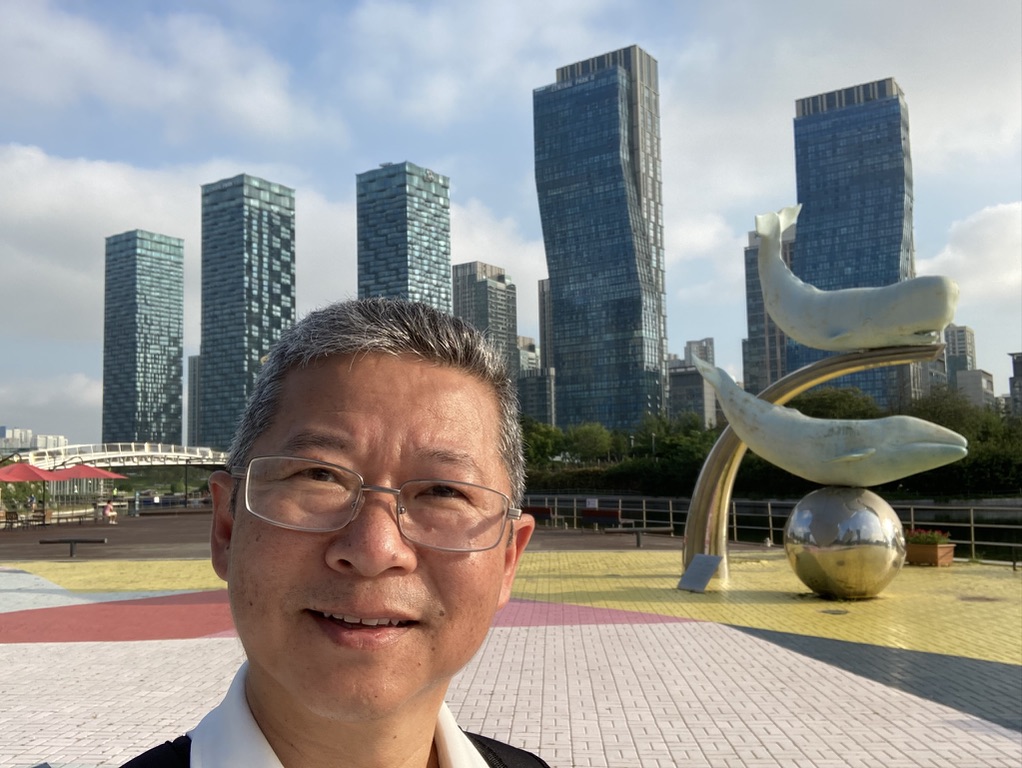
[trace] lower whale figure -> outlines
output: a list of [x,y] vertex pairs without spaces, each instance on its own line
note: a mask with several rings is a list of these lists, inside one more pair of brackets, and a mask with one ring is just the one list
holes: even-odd
[[967,440],[956,432],[917,418],[901,415],[869,420],[833,420],[808,417],[794,409],[775,405],[741,390],[723,370],[698,359],[693,359],[699,372],[714,388],[730,426],[741,440],[760,457],[797,476],[824,485],[863,487],[879,485],[957,461],[967,455]]
[[952,280],[941,276],[922,276],[881,287],[824,291],[803,282],[787,268],[781,256],[781,235],[797,218],[802,206],[798,205],[755,217],[756,231],[760,238],[758,266],[766,312],[788,336],[806,346],[829,351],[846,351],[894,346],[931,344],[942,341],[942,331],[953,319],[959,295],[958,285]]

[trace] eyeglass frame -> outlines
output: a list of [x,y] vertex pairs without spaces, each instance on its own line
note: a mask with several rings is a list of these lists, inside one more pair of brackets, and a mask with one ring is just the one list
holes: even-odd
[[[366,483],[362,474],[346,466],[311,458],[281,454],[272,454],[252,457],[242,466],[225,467],[225,471],[237,482],[245,481],[244,506],[250,514],[276,527],[308,533],[333,533],[344,529],[356,519],[364,505],[364,495],[366,491],[389,494],[395,497],[395,519],[399,532],[403,539],[415,545],[438,551],[457,553],[469,553],[490,551],[499,545],[507,522],[512,522],[522,518],[523,510],[513,505],[508,495],[494,488],[475,483],[438,478],[412,478],[401,483],[397,488]],[[323,529],[309,529],[273,520],[252,510],[248,497],[249,474],[252,463],[260,459],[283,459],[296,460],[344,471],[358,478],[359,484],[358,491],[352,502],[352,511],[350,519],[339,527]],[[493,544],[482,548],[453,548],[419,542],[407,535],[401,523],[401,516],[407,513],[399,503],[402,490],[409,483],[434,482],[444,484],[464,485],[495,493],[506,501],[506,510],[500,518],[500,531]]]

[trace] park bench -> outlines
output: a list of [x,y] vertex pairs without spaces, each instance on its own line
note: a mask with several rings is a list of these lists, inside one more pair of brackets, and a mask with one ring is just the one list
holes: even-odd
[[673,534],[673,528],[669,526],[648,526],[635,525],[640,521],[633,520],[621,519],[621,526],[605,528],[604,532],[610,534],[621,534],[634,533],[636,538],[636,547],[641,549],[642,543],[642,536],[647,533],[660,534]]
[[62,537],[60,538],[39,539],[39,544],[68,544],[70,548],[69,553],[69,557],[75,557],[76,545],[86,543],[107,544],[107,538],[103,537]]

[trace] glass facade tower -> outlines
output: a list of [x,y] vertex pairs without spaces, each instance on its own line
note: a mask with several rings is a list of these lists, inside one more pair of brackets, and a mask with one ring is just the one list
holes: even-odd
[[449,178],[409,162],[385,163],[378,168],[357,175],[357,248],[359,297],[390,297],[422,302],[448,313],[452,311]]
[[183,240],[142,230],[134,230],[106,238],[105,272],[102,442],[157,442],[180,444],[182,439],[183,334]]
[[[798,221],[791,268],[800,279],[822,290],[883,286],[914,277],[913,190],[908,111],[903,92],[893,79],[889,78],[797,100],[794,133],[798,201],[803,205]],[[855,386],[870,395],[882,408],[895,408],[911,389],[911,376],[906,366],[872,369],[836,380],[837,386]],[[788,341],[788,369],[792,371],[831,354]]]
[[667,365],[658,65],[655,59],[635,45],[558,69],[556,83],[534,90],[535,174],[549,277],[553,356],[551,364],[557,371],[557,418],[560,428],[594,421],[612,429],[632,429],[648,414],[663,415],[666,409]]
[[[743,386],[746,391],[756,395],[787,374],[787,351],[788,337],[776,325],[766,310],[759,274],[758,262],[760,242],[759,234],[752,230],[748,236],[748,245],[744,251],[745,279],[747,322],[747,337],[743,342]],[[782,259],[790,269],[797,225],[792,225],[782,233]]]
[[520,369],[520,356],[517,331],[517,288],[503,268],[479,262],[453,265],[453,314],[484,332],[489,341],[502,353],[507,362],[511,376],[516,379]]
[[198,407],[196,414],[197,435],[189,435],[191,443],[219,449],[227,449],[262,362],[285,328],[295,320],[294,236],[295,214],[293,189],[255,177],[241,175],[202,186],[202,301]]

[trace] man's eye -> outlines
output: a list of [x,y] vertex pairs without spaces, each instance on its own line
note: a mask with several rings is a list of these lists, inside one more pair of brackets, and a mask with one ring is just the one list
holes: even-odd
[[429,497],[448,499],[454,499],[463,497],[464,493],[458,488],[450,485],[439,484],[432,485],[425,489],[422,495]]
[[287,479],[296,480],[305,480],[317,482],[336,483],[338,479],[335,474],[328,470],[323,468],[312,467],[293,474]]

